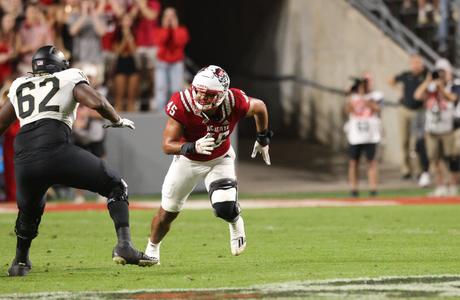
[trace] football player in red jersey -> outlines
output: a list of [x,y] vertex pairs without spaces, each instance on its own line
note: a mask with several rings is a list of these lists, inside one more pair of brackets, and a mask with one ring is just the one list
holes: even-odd
[[269,145],[273,134],[268,128],[268,115],[266,107],[263,101],[249,97],[241,90],[233,88],[229,88],[230,80],[226,72],[218,66],[210,65],[197,73],[193,80],[191,88],[174,94],[165,108],[168,118],[163,134],[163,150],[166,154],[175,155],[164,181],[162,189],[162,197],[161,206],[157,214],[152,220],[150,237],[146,249],[146,255],[160,259],[160,243],[169,230],[172,222],[178,215],[188,197],[199,181],[203,179],[210,198],[211,204],[217,217],[221,218],[229,223],[231,254],[236,255],[242,254],[246,246],[246,238],[243,219],[240,214],[240,209],[237,199],[237,184],[234,165],[235,153],[230,143],[230,135],[238,121],[245,117],[254,117],[257,131],[257,137],[251,157],[253,158],[260,152],[266,164],[270,166]]

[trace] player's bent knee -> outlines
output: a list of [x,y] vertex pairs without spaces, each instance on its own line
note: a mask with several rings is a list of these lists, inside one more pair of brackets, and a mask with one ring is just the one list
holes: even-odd
[[108,196],[108,204],[109,204],[116,201],[123,201],[128,202],[128,185],[122,178],[118,183],[113,186]]
[[25,214],[24,212],[20,211],[17,218],[15,228],[15,232],[18,237],[22,239],[32,240],[33,239],[38,235],[38,229],[41,219],[41,215],[38,216]]
[[237,183],[234,179],[230,178],[223,178],[225,179],[216,180],[210,184],[209,193],[212,206],[214,210],[216,216],[225,220],[229,222],[234,222],[238,217],[240,213],[240,209],[239,205],[237,201]]

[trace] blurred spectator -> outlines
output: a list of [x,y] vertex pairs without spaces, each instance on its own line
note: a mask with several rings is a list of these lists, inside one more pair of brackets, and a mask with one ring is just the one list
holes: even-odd
[[1,0],[0,4],[2,13],[5,14],[9,14],[13,16],[14,16],[15,20],[20,17],[24,14],[24,10],[23,3],[21,0]]
[[[118,111],[135,111],[137,96],[139,85],[139,76],[135,61],[136,46],[132,30],[131,31],[132,21],[130,15],[124,15],[120,25],[116,32],[114,47],[114,51],[117,56],[115,70],[114,88],[115,92],[115,109]],[[124,101],[126,98],[126,104]]]
[[358,165],[362,153],[366,156],[368,164],[368,179],[370,191],[370,196],[377,196],[378,170],[377,161],[375,158],[377,146],[381,139],[381,122],[379,116],[380,107],[379,102],[383,98],[381,93],[377,92],[371,92],[369,78],[363,77],[359,78],[355,78],[354,83],[350,91],[350,95],[346,105],[346,111],[349,115],[349,119],[345,126],[345,130],[349,146],[349,163],[348,176],[351,189],[351,196],[355,197],[359,197],[358,186]]
[[15,17],[10,14],[6,14],[1,18],[0,41],[0,86],[2,86],[5,82],[11,75],[13,72],[13,61],[16,55],[15,50],[16,34],[14,30],[15,22]]
[[100,0],[102,5],[104,6],[104,14],[106,22],[106,31],[102,38],[102,45],[104,61],[104,78],[108,79],[112,77],[115,65],[116,59],[116,55],[113,51],[115,35],[117,27],[118,20],[126,13],[126,9],[123,4],[123,0]]
[[17,40],[17,46],[19,58],[18,71],[20,75],[26,74],[27,72],[31,72],[31,62],[33,53],[42,46],[53,43],[50,29],[45,19],[45,16],[37,4],[28,4],[25,13],[25,19],[22,23],[19,30],[19,37]]
[[85,0],[78,2],[74,0],[68,0],[71,5],[72,10],[68,18],[69,32],[73,39],[72,44],[72,57],[73,63],[83,62],[92,64],[96,66],[98,71],[97,77],[99,81],[103,81],[103,73],[104,69],[102,47],[101,42],[101,38],[106,31],[106,27],[103,12],[104,8],[101,3],[98,4],[94,1]]
[[45,11],[46,19],[52,35],[53,44],[60,49],[62,49],[64,53],[67,57],[71,57],[71,43],[69,44],[68,40],[70,36],[68,31],[68,27],[66,24],[68,15],[66,11],[64,3],[54,0],[44,0],[40,2],[46,9]]
[[135,38],[137,47],[138,65],[144,83],[146,83],[146,88],[142,88],[142,100],[147,103],[141,103],[143,109],[146,109],[146,106],[153,106],[153,98],[152,98],[154,82],[154,71],[156,60],[157,47],[155,38],[156,30],[158,26],[158,17],[160,13],[161,6],[159,0],[133,0],[134,4],[129,13],[136,18],[135,25]]
[[438,53],[445,56],[448,51],[448,43],[449,25],[449,21],[452,10],[450,0],[440,0],[439,9],[440,20],[437,32],[438,48]]
[[[86,107],[84,105],[80,105],[77,112],[77,117],[75,121],[72,133],[75,145],[80,147],[100,158],[104,158],[106,154],[105,151],[105,131],[103,127],[104,123],[103,119],[97,112]],[[84,191],[76,189],[75,193],[74,203],[81,203],[85,202]],[[103,197],[98,197],[98,201],[101,202],[107,200]]]
[[[459,168],[458,154],[454,153],[454,103],[458,98],[452,91],[452,67],[446,59],[442,59],[436,62],[436,69],[427,75],[425,80],[416,90],[414,96],[417,100],[423,101],[425,108],[426,117],[425,128],[425,137],[430,164],[434,169],[436,180],[436,188],[432,194],[434,196],[457,195],[457,184],[455,176]],[[443,160],[448,164],[449,174],[447,182],[444,180],[443,171]]]
[[[82,105],[80,105],[77,111],[77,116],[72,133],[74,142],[75,144],[88,151],[100,158],[105,158],[106,153],[105,146],[105,129],[103,128],[104,120],[97,112]],[[107,90],[97,78],[97,71],[96,67],[90,64],[82,64],[77,66],[86,74],[92,87],[93,87],[100,93],[105,96],[107,96]],[[76,189],[75,194],[74,203],[81,203],[85,202],[85,195],[84,191]],[[107,198],[98,195],[97,202],[105,202]]]
[[439,23],[441,18],[440,16],[439,9],[439,0],[431,0],[431,2],[430,2],[426,0],[417,0],[418,4],[418,21],[419,25],[425,25],[428,21],[428,15],[430,12],[433,16],[433,20],[437,23]]
[[184,26],[180,26],[177,14],[174,8],[169,7],[164,10],[161,26],[157,31],[156,35],[159,48],[157,58],[157,62],[155,74],[155,95],[158,109],[164,107],[166,103],[174,92],[181,90],[184,84],[184,49],[189,40],[188,30]]
[[426,70],[421,57],[417,54],[413,54],[410,59],[410,70],[401,73],[390,79],[389,84],[394,87],[401,83],[403,90],[402,97],[400,101],[401,105],[399,112],[399,127],[403,159],[401,169],[402,179],[410,179],[412,176],[412,170],[410,158],[412,136],[415,135],[415,149],[418,155],[422,173],[419,178],[419,186],[427,186],[430,184],[429,167],[428,159],[426,153],[424,138],[424,118],[425,114],[423,108],[423,104],[414,98],[414,93],[418,86],[424,81],[426,74]]
[[[20,129],[19,120],[17,120],[8,128],[3,137],[3,158],[4,174],[5,196],[7,202],[16,202],[16,185],[14,167],[14,145],[14,140]],[[1,103],[5,103],[5,101],[9,101],[6,96],[6,92],[8,91],[11,81],[8,80],[0,91]]]

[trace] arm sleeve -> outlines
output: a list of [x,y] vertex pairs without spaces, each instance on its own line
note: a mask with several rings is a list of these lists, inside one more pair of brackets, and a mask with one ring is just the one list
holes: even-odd
[[89,81],[87,77],[82,70],[75,68],[71,68],[62,73],[64,79],[68,81],[73,83],[75,85],[82,83],[90,84],[89,83]]
[[165,111],[166,115],[174,119],[183,125],[187,124],[186,123],[187,118],[186,117],[184,108],[179,98],[180,97],[179,93],[175,93],[165,107]]
[[154,37],[155,41],[158,45],[163,45],[167,39],[168,37],[168,30],[160,27],[160,28],[155,29],[154,33]]
[[176,46],[180,47],[184,46],[188,43],[189,39],[188,31],[187,30],[185,27],[179,27],[178,29],[174,31],[174,42]]
[[248,96],[245,93],[245,92],[239,89],[233,89],[233,88],[228,91],[233,94],[233,96],[235,100],[235,110],[238,117],[238,119],[244,118],[246,115],[249,109],[250,104],[250,100]]
[[401,73],[397,75],[394,77],[394,80],[397,82],[402,82],[405,76],[405,73]]

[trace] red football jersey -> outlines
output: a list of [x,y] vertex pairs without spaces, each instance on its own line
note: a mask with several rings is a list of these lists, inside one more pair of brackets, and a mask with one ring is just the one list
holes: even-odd
[[249,109],[249,99],[243,91],[234,88],[230,88],[224,100],[218,109],[215,115],[210,118],[203,113],[197,110],[192,99],[192,91],[189,89],[175,93],[165,107],[166,114],[183,125],[184,131],[182,140],[186,142],[193,142],[208,134],[212,134],[215,140],[216,145],[211,155],[193,154],[184,155],[189,159],[199,161],[208,161],[224,155],[230,149],[230,136],[239,120],[245,117]]

